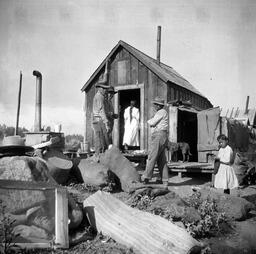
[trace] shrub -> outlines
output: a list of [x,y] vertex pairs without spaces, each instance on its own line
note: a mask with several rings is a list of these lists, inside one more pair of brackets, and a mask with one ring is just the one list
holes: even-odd
[[183,222],[187,230],[192,236],[196,238],[209,237],[215,235],[219,232],[220,232],[221,227],[220,227],[222,223],[226,222],[225,214],[223,213],[218,213],[217,208],[216,201],[212,198],[209,195],[206,200],[202,200],[200,192],[196,192],[187,200],[188,204],[198,210],[199,213],[201,218],[199,221],[188,222],[184,221]]
[[9,254],[14,247],[17,247],[16,243],[15,245],[15,240],[19,235],[14,233],[13,230],[14,224],[15,222],[7,212],[6,210],[6,206],[4,205],[2,200],[0,198],[0,253]]
[[138,195],[137,195],[133,198],[131,203],[131,207],[135,207],[140,210],[145,210],[151,205],[153,198],[147,195],[140,194]]

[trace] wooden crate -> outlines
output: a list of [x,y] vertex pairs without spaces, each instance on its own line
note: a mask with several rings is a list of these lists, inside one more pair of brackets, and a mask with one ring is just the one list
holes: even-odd
[[[0,212],[0,218],[7,217],[14,221],[13,228],[13,232],[21,234],[12,241],[21,248],[69,248],[68,227],[68,208],[67,189],[62,187],[43,182],[31,182],[7,180],[0,180],[0,199],[2,202],[1,208],[4,207],[4,214],[2,209]],[[2,243],[5,239],[0,239]]]

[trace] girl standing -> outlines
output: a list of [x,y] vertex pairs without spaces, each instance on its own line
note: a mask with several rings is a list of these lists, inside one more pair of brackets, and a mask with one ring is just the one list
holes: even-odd
[[224,193],[229,194],[230,194],[230,189],[232,189],[238,187],[238,181],[234,171],[231,165],[233,164],[233,152],[232,148],[228,145],[228,138],[224,135],[222,134],[217,137],[219,144],[220,149],[219,150],[218,157],[217,157],[220,161],[220,165],[217,174],[216,173],[214,184],[215,188],[220,188],[224,189]]

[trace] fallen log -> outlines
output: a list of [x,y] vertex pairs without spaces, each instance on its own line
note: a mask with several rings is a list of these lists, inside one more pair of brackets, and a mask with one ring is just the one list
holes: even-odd
[[194,253],[200,253],[202,245],[185,231],[184,229],[177,226],[171,222],[161,217],[129,207],[119,200],[115,198],[109,193],[98,191],[83,202],[85,212],[93,228],[102,233],[109,236],[119,243],[123,244],[137,253],[142,253],[167,254],[173,253],[177,254]]

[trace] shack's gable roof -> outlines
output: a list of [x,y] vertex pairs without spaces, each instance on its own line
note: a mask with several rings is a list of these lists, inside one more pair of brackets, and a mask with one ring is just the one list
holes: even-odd
[[85,91],[86,89],[93,80],[97,75],[99,72],[105,65],[105,61],[111,57],[118,49],[121,46],[141,62],[161,79],[165,82],[171,82],[205,98],[205,97],[185,79],[171,67],[162,63],[161,62],[159,66],[156,60],[152,58],[135,48],[125,42],[121,40],[118,43],[111,51],[101,64],[92,75],[82,88],[83,89],[80,90]]

